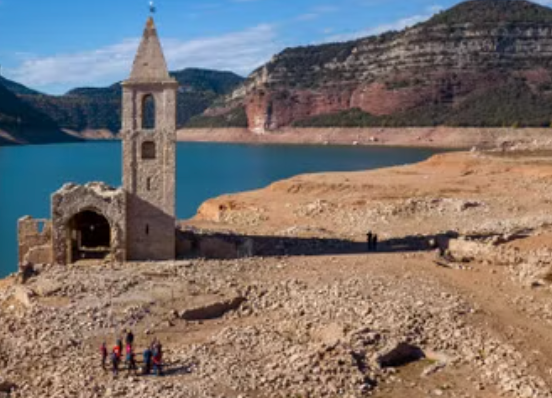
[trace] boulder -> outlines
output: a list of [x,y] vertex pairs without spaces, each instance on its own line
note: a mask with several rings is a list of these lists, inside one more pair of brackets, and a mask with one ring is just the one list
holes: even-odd
[[45,297],[50,296],[55,294],[63,288],[63,284],[60,282],[51,279],[41,278],[36,281],[35,290],[39,296]]
[[181,315],[181,318],[188,321],[194,321],[220,318],[227,312],[238,309],[242,303],[247,300],[241,296],[236,296],[236,297],[222,301],[218,301],[197,307],[185,310]]
[[400,367],[419,360],[425,358],[425,354],[420,348],[410,344],[406,343],[399,343],[397,346],[384,354],[378,357],[378,363],[381,368],[396,367]]
[[21,285],[17,285],[14,289],[13,294],[14,299],[21,303],[22,305],[26,307],[30,307],[32,304],[31,299],[35,294],[33,291]]
[[10,394],[16,387],[17,386],[13,383],[8,381],[1,378],[0,379],[0,393]]

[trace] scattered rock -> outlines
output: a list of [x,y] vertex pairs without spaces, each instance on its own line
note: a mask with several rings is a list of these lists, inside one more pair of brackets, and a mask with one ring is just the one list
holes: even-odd
[[30,307],[32,304],[31,298],[36,294],[33,291],[26,287],[22,285],[17,285],[14,287],[13,296],[14,298],[25,307]]
[[245,297],[237,296],[227,300],[212,303],[195,308],[184,310],[181,315],[182,319],[189,321],[206,320],[219,318],[228,312],[238,309],[242,303],[246,301]]
[[425,358],[424,352],[418,347],[405,343],[399,343],[397,346],[388,352],[382,355],[378,359],[378,363],[382,368],[395,367],[400,367],[419,360]]

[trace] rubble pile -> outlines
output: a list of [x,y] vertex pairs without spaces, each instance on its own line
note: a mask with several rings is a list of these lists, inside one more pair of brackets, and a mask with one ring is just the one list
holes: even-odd
[[[398,279],[389,275],[348,275],[327,279],[323,276],[298,278],[287,274],[293,270],[288,259],[282,258],[259,263],[259,259],[181,262],[160,264],[139,264],[111,267],[44,268],[39,276],[31,278],[26,285],[13,285],[0,292],[0,364],[0,380],[8,380],[17,385],[10,397],[122,397],[126,396],[203,397],[364,397],[376,393],[381,386],[396,382],[400,368],[390,367],[388,357],[399,355],[398,362],[424,361],[424,375],[467,368],[477,378],[461,387],[464,391],[496,387],[509,397],[552,397],[544,381],[533,372],[521,353],[471,321],[481,310],[459,294],[432,281],[409,274]],[[105,340],[111,342],[124,327],[133,327],[142,346],[157,333],[165,336],[166,377],[158,378],[121,375],[115,379],[100,369],[99,344]],[[213,319],[189,321],[190,308],[200,314],[202,297],[206,297],[204,308]],[[419,351],[421,357],[413,358],[412,353],[398,354],[407,346]],[[236,303],[222,311],[213,313],[212,309],[229,302]],[[199,337],[193,334],[196,328],[205,328]],[[450,358],[445,362],[435,363],[439,358]]]

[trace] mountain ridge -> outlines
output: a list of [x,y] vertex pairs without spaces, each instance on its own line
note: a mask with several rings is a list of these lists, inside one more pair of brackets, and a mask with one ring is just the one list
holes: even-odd
[[285,49],[251,74],[244,83],[224,99],[193,120],[195,126],[239,127],[229,115],[238,113],[240,108],[246,115],[247,127],[254,132],[262,133],[288,126],[348,126],[352,127],[375,126],[512,126],[549,126],[552,120],[552,9],[523,0],[470,0],[438,13],[427,21],[403,30],[349,41]]
[[[0,145],[33,144],[41,144],[55,142],[72,142],[79,141],[78,138],[68,135],[59,127],[57,123],[48,116],[24,102],[18,96],[8,89],[2,84],[0,84]],[[13,87],[23,90],[21,85],[14,83]]]
[[[119,82],[106,87],[83,87],[70,90],[64,95],[56,96],[45,94],[5,78],[0,78],[0,86],[8,90],[14,95],[9,101],[25,105],[26,112],[18,116],[21,121],[27,118],[35,118],[34,113],[44,115],[49,123],[60,129],[64,129],[79,133],[89,130],[107,130],[115,135],[120,131],[121,109],[121,100],[122,90]],[[177,111],[178,126],[183,126],[192,116],[200,114],[220,96],[226,94],[242,82],[243,78],[231,72],[218,71],[195,68],[190,68],[170,73],[181,85],[178,92]],[[12,127],[8,130],[23,142],[28,142]],[[6,140],[1,140],[0,144],[6,144]],[[60,138],[56,134],[55,141]]]
[[[172,73],[181,84],[178,96],[178,127],[245,127],[256,133],[265,133],[289,126],[302,127],[420,127],[441,126],[464,127],[549,127],[552,123],[552,9],[524,0],[469,0],[436,14],[426,21],[406,29],[343,42],[287,48],[250,74],[246,79],[229,72],[212,71],[192,68]],[[116,134],[120,128],[120,87],[118,83],[104,88],[76,88],[59,97],[45,95],[10,81],[9,85],[19,99],[63,128],[69,130],[106,129]]]

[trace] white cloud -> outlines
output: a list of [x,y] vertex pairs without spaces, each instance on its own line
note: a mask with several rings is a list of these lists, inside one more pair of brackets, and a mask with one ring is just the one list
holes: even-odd
[[335,35],[326,38],[325,42],[335,42],[344,41],[381,34],[382,33],[395,30],[396,31],[415,25],[428,19],[438,12],[443,10],[443,7],[438,5],[434,5],[427,8],[425,12],[423,13],[403,18],[389,23],[383,24],[377,26],[354,32]]
[[329,5],[321,5],[311,9],[310,11],[295,18],[295,21],[304,21],[313,20],[318,18],[325,14],[332,13],[338,11],[339,9],[338,7]]
[[[139,38],[123,40],[119,43],[90,51],[41,57],[27,56],[18,67],[6,71],[6,75],[15,80],[34,88],[45,89],[54,87],[63,90],[76,86],[103,85],[127,78],[139,43]],[[276,26],[264,24],[239,32],[229,33],[221,36],[194,39],[186,41],[175,39],[161,39],[170,70],[176,70],[188,67],[199,67],[233,71],[240,74],[246,74],[270,59],[273,54],[282,49],[276,42]]]

